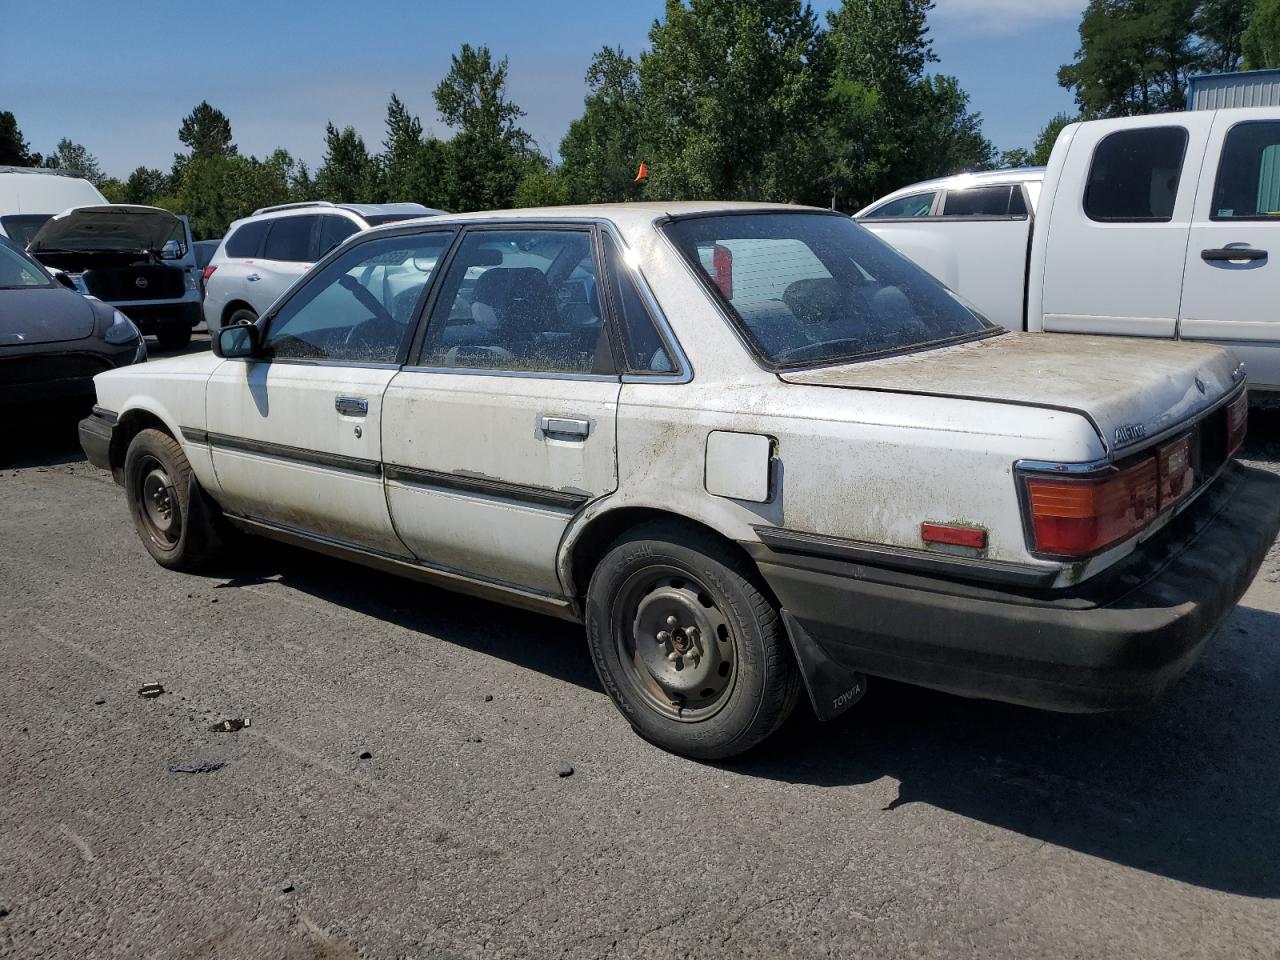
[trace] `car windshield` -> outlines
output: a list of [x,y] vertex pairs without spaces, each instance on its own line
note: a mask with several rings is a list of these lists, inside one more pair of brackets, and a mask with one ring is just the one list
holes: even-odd
[[5,243],[0,243],[0,289],[11,289],[31,287],[46,287],[54,285],[52,279],[34,260]]
[[832,364],[988,336],[1003,332],[950,293],[942,284],[847,217],[841,215],[797,212],[697,216],[670,222],[663,229],[725,307],[760,359],[773,368]]
[[43,225],[51,218],[52,214],[18,214],[0,217],[0,224],[3,228],[6,235],[20,246],[25,248]]

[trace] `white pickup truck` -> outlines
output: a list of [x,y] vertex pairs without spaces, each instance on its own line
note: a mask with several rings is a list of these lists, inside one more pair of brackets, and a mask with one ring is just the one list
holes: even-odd
[[1230,346],[1245,363],[1253,389],[1280,390],[1280,267],[1270,264],[1270,250],[1280,251],[1280,108],[1251,108],[1156,115],[1079,123],[1063,129],[1046,168],[962,176],[908,186],[856,213],[855,219],[913,259],[1001,325],[1017,330],[1120,335],[1209,342]]

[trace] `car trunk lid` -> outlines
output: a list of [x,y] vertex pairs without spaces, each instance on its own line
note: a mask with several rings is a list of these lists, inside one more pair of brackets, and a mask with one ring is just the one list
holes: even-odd
[[816,369],[784,371],[779,376],[789,383],[964,398],[1067,410],[1081,414],[1092,422],[1109,452],[1121,451],[1192,419],[1228,394],[1244,379],[1235,356],[1216,346],[1169,341],[1095,336],[1012,333],[976,342],[883,359]]

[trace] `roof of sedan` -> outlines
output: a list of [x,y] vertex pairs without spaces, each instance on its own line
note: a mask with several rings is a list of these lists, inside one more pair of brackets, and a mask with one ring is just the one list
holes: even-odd
[[[431,217],[431,223],[503,220],[607,219],[618,224],[642,225],[664,216],[676,217],[689,215],[747,211],[778,212],[794,212],[822,210],[818,208],[790,204],[736,201],[648,201],[644,202],[591,204],[510,209],[451,214]],[[380,230],[393,229],[418,221],[401,221],[376,228]]]

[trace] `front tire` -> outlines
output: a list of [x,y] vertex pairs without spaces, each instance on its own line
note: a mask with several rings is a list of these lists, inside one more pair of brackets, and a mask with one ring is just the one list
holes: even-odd
[[596,568],[588,590],[586,624],[591,653],[601,680],[617,707],[641,736],[675,753],[706,760],[727,758],[750,749],[776,730],[792,711],[799,697],[801,680],[773,603],[756,584],[756,573],[747,561],[707,533],[671,522],[639,526],[616,541]]
[[249,308],[239,308],[231,313],[227,320],[225,326],[233,326],[241,324],[251,324],[257,322],[258,316],[255,311]]
[[159,430],[149,428],[139,432],[129,444],[124,463],[124,484],[131,515],[144,546],[159,564],[170,569],[188,571],[199,568],[222,551],[224,538],[218,526],[220,517],[193,477],[190,465],[181,447],[174,438]]

